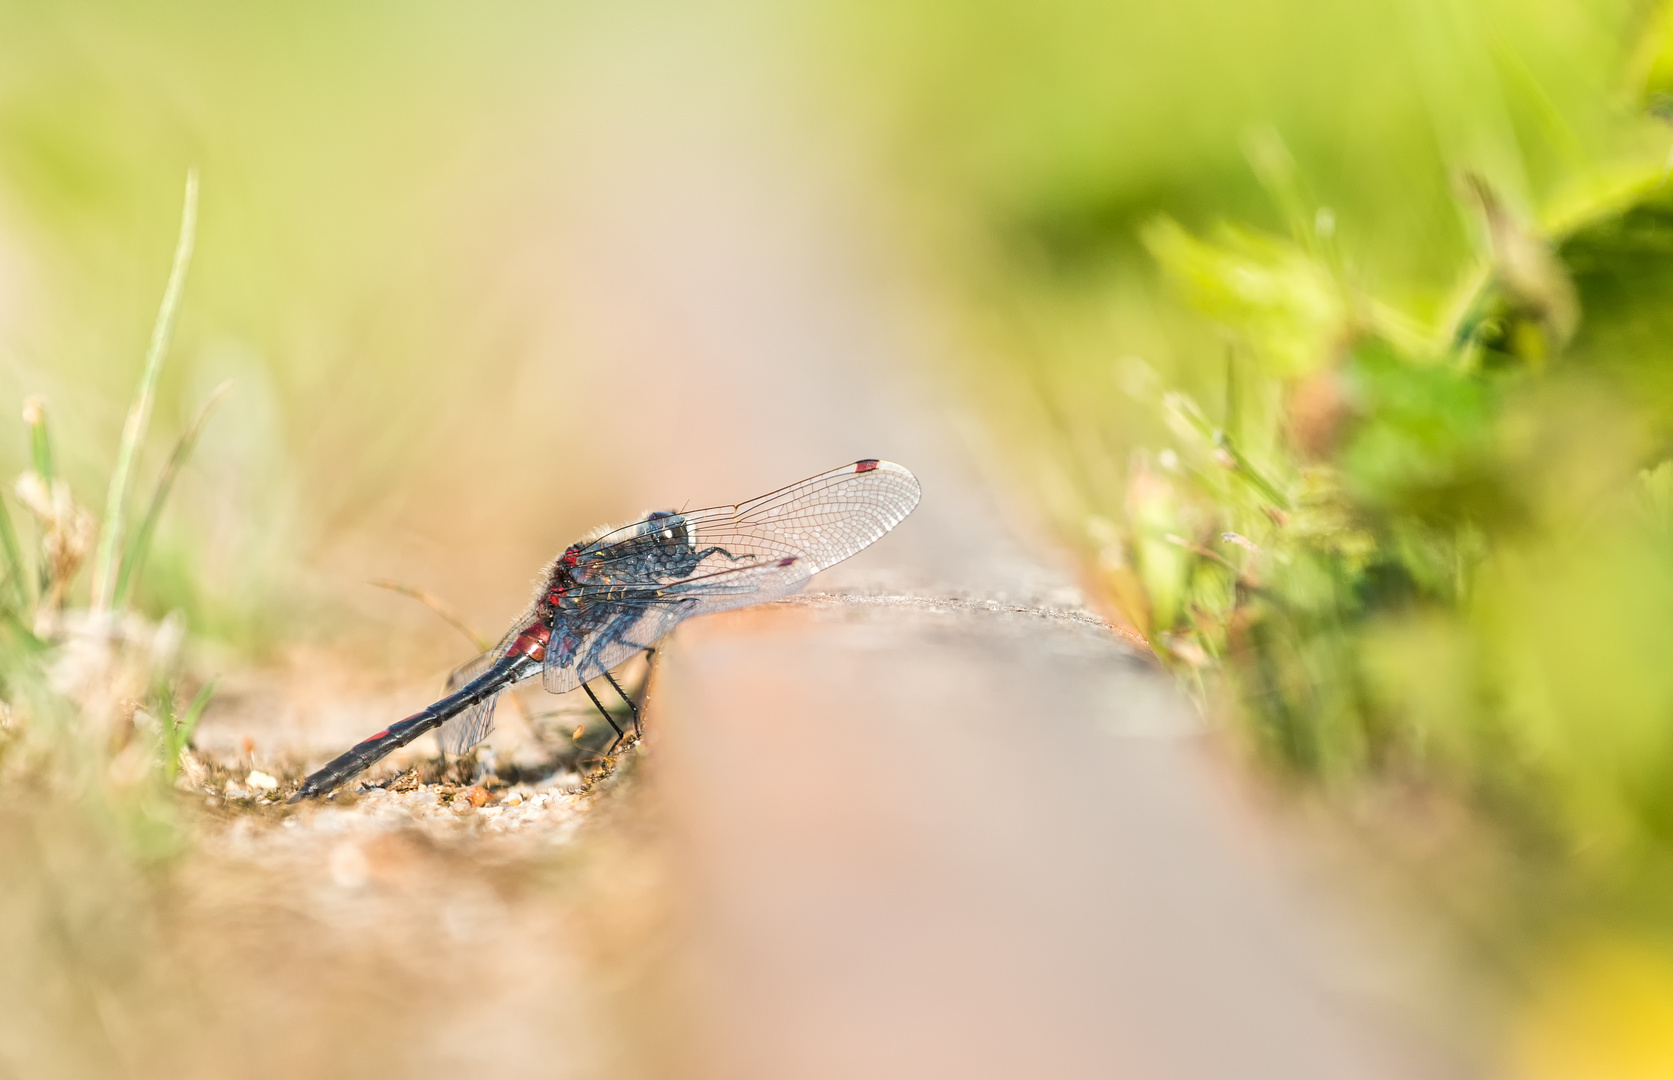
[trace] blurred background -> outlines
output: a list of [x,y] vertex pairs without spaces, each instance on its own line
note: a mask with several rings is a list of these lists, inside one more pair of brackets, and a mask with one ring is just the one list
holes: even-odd
[[[832,464],[812,452],[854,441],[844,371],[900,370],[932,412],[992,451],[984,474],[1048,521],[1099,608],[1141,640],[1195,700],[1245,775],[1401,877],[1497,1020],[1474,1033],[1489,1072],[1533,1078],[1673,1075],[1673,366],[1673,193],[1667,187],[1673,88],[1673,9],[1650,0],[1023,2],[609,4],[25,3],[0,5],[0,472],[40,471],[23,400],[44,398],[56,470],[82,507],[101,508],[174,243],[186,170],[201,174],[197,247],[139,470],[146,483],[218,384],[235,382],[178,479],[131,604],[153,622],[180,611],[194,648],[224,670],[309,664],[433,673],[459,642],[411,601],[366,586],[383,577],[439,593],[490,634],[518,611],[534,570],[575,534],[674,491],[701,502],[736,498]],[[7,490],[24,550],[43,544],[50,525]],[[87,605],[86,573],[67,579],[67,607]],[[886,333],[856,326],[858,308],[888,313]]]

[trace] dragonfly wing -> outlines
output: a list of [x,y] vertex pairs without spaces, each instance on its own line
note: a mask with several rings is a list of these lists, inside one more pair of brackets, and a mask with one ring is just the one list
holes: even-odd
[[[732,515],[713,511],[700,515],[694,525],[698,548],[721,547],[735,556],[754,555],[760,561],[796,556],[798,568],[810,576],[861,551],[902,521],[920,501],[921,489],[913,473],[894,463],[874,460],[854,463],[819,475],[732,508]],[[764,580],[779,580],[769,574]]]
[[612,604],[601,603],[585,609],[579,618],[567,621],[560,620],[549,643],[544,669],[544,686],[551,693],[567,692],[617,667],[638,653],[654,647],[687,613],[681,604],[631,600]]
[[437,738],[443,751],[457,755],[463,754],[481,742],[492,732],[494,713],[499,695],[497,693],[468,707],[441,725],[437,732]]
[[758,604],[796,591],[818,572],[862,550],[904,519],[921,499],[918,481],[907,469],[893,463],[868,459],[835,469],[738,505],[687,512],[657,512],[637,523],[603,535],[576,551],[566,597],[573,605],[555,623],[544,666],[546,689],[557,694],[570,690],[654,645],[685,617]]
[[[485,739],[492,732],[494,714],[499,694],[495,694],[467,708],[441,725],[436,734],[442,749],[447,753],[462,754]],[[504,656],[531,622],[526,617],[517,622],[496,645],[453,671],[448,678],[446,689],[450,695],[484,673]],[[520,675],[514,682],[528,676]]]
[[[911,471],[887,461],[867,460],[840,467],[738,505],[679,513],[663,512],[598,538],[579,552],[578,580],[606,579],[650,584],[647,574],[664,583],[742,563],[763,563],[794,556],[807,575],[826,569],[867,547],[906,517],[921,499],[921,488]],[[691,556],[701,556],[697,565],[688,565]],[[678,559],[671,548],[686,556]]]
[[785,556],[769,564],[732,567],[658,587],[620,587],[611,599],[592,602],[553,632],[544,667],[546,689],[554,694],[568,691],[617,667],[637,653],[654,647],[684,619],[696,615],[752,605],[783,596],[801,587],[813,573],[794,556]]
[[702,571],[686,579],[654,590],[654,596],[648,598],[649,603],[679,608],[681,619],[696,615],[735,609],[780,598],[798,590],[811,578],[818,568],[811,559],[793,555],[784,555],[770,561],[752,562]]
[[526,627],[528,620],[524,619],[518,622],[497,644],[451,672],[446,683],[447,693],[453,693],[486,671],[499,659],[504,656],[512,644]]

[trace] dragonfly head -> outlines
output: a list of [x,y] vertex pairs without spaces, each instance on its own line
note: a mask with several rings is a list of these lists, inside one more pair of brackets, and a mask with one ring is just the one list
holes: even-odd
[[645,517],[641,535],[652,542],[659,571],[679,577],[691,573],[698,563],[696,526],[684,516],[674,511],[653,511]]
[[653,511],[645,518],[644,535],[654,537],[661,548],[668,554],[677,554],[694,548],[694,528],[683,516],[673,511]]

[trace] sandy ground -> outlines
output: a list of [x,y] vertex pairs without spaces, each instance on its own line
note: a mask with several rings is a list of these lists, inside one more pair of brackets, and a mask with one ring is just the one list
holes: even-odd
[[[291,809],[247,782],[249,767],[321,762],[375,716],[424,697],[422,685],[357,695],[347,672],[329,710],[239,708],[282,696],[285,680],[235,693],[199,739],[222,798],[206,797],[206,843],[181,880],[181,931],[192,954],[219,955],[262,978],[226,988],[210,1029],[257,1040],[256,1060],[324,1075],[388,1068],[419,1075],[493,1066],[567,1076],[839,1077],[894,1076],[1390,1077],[1438,1075],[1365,971],[1392,955],[1342,932],[1342,911],[1296,886],[1268,818],[1229,789],[1192,712],[1152,668],[1043,565],[1028,570],[1047,597],[967,588],[960,598],[882,586],[939,572],[913,560],[935,518],[925,514],[846,568],[843,592],[823,592],[683,626],[659,654],[645,709],[647,736],[608,770],[564,754],[582,707],[532,691],[491,743],[505,775],[473,789],[478,767],[440,769],[422,742],[371,775],[388,786]],[[925,486],[943,501],[968,497],[952,470]]]

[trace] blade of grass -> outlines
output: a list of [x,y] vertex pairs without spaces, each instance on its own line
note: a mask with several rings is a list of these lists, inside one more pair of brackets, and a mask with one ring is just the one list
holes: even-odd
[[211,679],[197,694],[180,720],[177,730],[181,748],[189,745],[196,727],[204,714],[218,684],[219,677]]
[[[369,582],[371,585],[399,593],[419,601],[469,639],[480,652],[486,652],[495,643],[483,636],[470,625],[459,612],[445,601],[431,593],[388,579],[376,579]],[[532,722],[523,704],[515,693],[509,693],[503,698],[525,722]]]
[[[31,460],[34,471],[50,492],[56,473],[47,423],[45,398],[32,394],[23,403],[23,419],[30,430]],[[50,586],[50,572],[44,550],[37,553],[38,573],[34,575],[36,595],[45,596]],[[25,574],[18,577],[16,585],[20,598],[24,596],[29,575]],[[7,539],[15,543],[16,535],[8,535]],[[10,521],[4,524],[10,534]]]
[[22,648],[29,653],[38,654],[44,652],[48,647],[21,619],[18,613],[6,608],[0,608],[0,621],[10,626]]
[[92,610],[97,614],[110,610],[115,593],[117,563],[120,557],[124,508],[135,458],[149,422],[157,382],[172,333],[195,238],[198,189],[196,168],[188,171],[181,225],[171,270],[149,344],[144,372],[123,430],[122,440],[109,488],[92,581]]
[[114,607],[119,610],[126,606],[131,588],[137,581],[145,563],[157,524],[178,473],[190,457],[208,419],[216,407],[232,391],[233,383],[229,380],[219,385],[205,402],[190,425],[177,441],[161,473],[146,512],[134,534],[119,569],[114,589]]
[[55,477],[55,470],[46,418],[45,400],[38,396],[31,396],[24,401],[23,418],[31,433],[31,457],[34,470],[49,485]]
[[177,773],[180,753],[189,745],[196,728],[208,706],[218,683],[217,677],[204,685],[189,705],[185,713],[175,722],[172,717],[166,718],[164,727],[166,751],[165,771],[171,781]]
[[473,642],[479,651],[486,651],[494,643],[484,637],[468,624],[459,612],[440,598],[428,592],[387,579],[376,579],[368,583],[374,586],[390,590],[412,598],[427,606],[440,617]]
[[28,574],[25,568],[18,539],[4,497],[0,495],[0,544],[7,566],[7,576],[12,584],[12,590],[16,598],[18,612],[24,612],[29,604]]
[[1235,472],[1275,506],[1289,510],[1291,502],[1278,486],[1262,474],[1240,451],[1232,440],[1222,432],[1216,432],[1213,438],[1216,447],[1225,451],[1235,465]]
[[[475,645],[477,652],[487,652],[495,644],[478,633],[452,605],[434,593],[380,577],[365,583],[410,597],[442,617],[448,625],[470,639],[470,644]],[[507,694],[503,699],[526,724],[534,724],[517,694]]]

